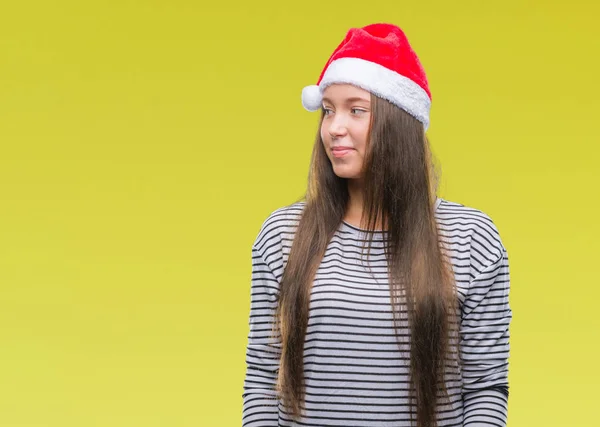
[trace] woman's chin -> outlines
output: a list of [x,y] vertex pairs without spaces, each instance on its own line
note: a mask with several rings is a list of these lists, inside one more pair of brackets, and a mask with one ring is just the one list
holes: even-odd
[[337,171],[334,167],[334,172],[339,178],[352,179],[357,179],[361,176],[358,172],[346,170],[341,170],[337,169]]

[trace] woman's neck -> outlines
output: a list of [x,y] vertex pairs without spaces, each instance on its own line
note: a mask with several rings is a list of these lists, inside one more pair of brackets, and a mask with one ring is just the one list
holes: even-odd
[[[363,196],[361,184],[356,180],[348,180],[348,187],[349,199],[345,215],[344,216],[344,221],[358,228],[364,228],[365,224],[362,224],[363,220]],[[378,220],[375,227],[376,231],[381,231],[383,227],[382,226],[381,220]]]

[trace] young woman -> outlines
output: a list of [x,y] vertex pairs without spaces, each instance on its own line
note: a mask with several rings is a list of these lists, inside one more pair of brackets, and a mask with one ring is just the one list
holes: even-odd
[[302,102],[309,111],[321,110],[321,119],[311,161],[306,198],[272,212],[264,222],[253,245],[251,301],[243,401],[243,427],[290,426],[506,426],[508,386],[509,329],[512,313],[509,304],[509,270],[507,254],[493,220],[480,210],[437,197],[438,180],[425,132],[428,126],[431,96],[424,70],[401,28],[387,24],[377,24],[350,29],[323,69],[317,84],[303,89]]

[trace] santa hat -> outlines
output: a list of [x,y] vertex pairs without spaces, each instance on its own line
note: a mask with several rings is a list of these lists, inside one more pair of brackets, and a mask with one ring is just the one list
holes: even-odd
[[324,67],[316,85],[305,86],[302,91],[302,105],[309,111],[317,111],[321,106],[323,90],[328,86],[335,83],[353,84],[389,101],[413,116],[423,123],[425,130],[429,127],[429,115],[431,103],[431,95],[424,70],[416,54],[411,47],[405,34],[400,28],[392,24],[378,23],[359,28],[351,28],[347,33],[345,38],[335,50]]

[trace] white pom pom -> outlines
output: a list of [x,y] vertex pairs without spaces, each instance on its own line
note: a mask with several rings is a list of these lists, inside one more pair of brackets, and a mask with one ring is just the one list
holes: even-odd
[[309,111],[314,111],[318,110],[321,106],[322,100],[322,96],[318,85],[311,85],[303,88],[302,93],[302,103],[305,109]]

